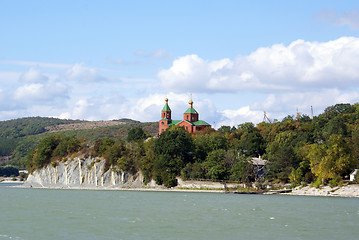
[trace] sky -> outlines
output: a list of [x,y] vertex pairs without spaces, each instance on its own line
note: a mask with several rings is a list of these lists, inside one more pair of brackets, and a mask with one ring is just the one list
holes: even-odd
[[44,1],[1,0],[0,8],[0,121],[36,116],[86,120],[109,120],[125,118],[146,122],[159,120],[161,110],[168,97],[173,119],[181,119],[188,106],[188,102],[192,99],[201,119],[218,128],[224,125],[235,126],[247,122],[260,123],[264,118],[264,111],[271,120],[281,120],[288,115],[305,114],[309,116],[321,114],[326,107],[340,103],[359,103],[359,1],[320,1],[276,1],[198,0],[164,1],[160,0],[102,1],[81,0],[73,1],[64,0]]

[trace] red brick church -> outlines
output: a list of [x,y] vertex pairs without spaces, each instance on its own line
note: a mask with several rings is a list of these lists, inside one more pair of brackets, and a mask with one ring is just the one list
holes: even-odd
[[212,126],[205,121],[199,120],[199,115],[197,111],[193,108],[193,102],[191,99],[189,103],[190,106],[185,112],[183,116],[183,120],[172,120],[171,117],[171,110],[168,104],[168,100],[166,97],[165,102],[166,102],[161,112],[161,119],[159,122],[159,135],[172,125],[176,125],[182,127],[188,131],[190,133],[202,130],[203,129],[208,127]]

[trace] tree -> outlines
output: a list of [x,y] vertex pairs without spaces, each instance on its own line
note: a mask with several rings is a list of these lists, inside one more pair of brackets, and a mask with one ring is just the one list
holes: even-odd
[[189,159],[189,154],[192,150],[193,145],[192,144],[192,140],[188,132],[184,129],[180,127],[176,126],[172,126],[162,133],[155,143],[154,148],[154,152],[158,155],[167,155],[173,158],[180,158],[186,161]]
[[35,166],[39,168],[43,167],[44,166],[49,163],[50,163],[53,152],[56,148],[58,145],[60,141],[60,136],[58,135],[53,135],[43,139],[40,143],[37,149],[36,155],[34,160],[35,162]]
[[96,141],[94,148],[95,153],[96,153],[101,156],[104,154],[107,149],[115,144],[115,140],[111,138],[106,138]]
[[159,138],[155,141],[154,146],[155,159],[154,160],[154,175],[155,179],[158,184],[163,184],[168,187],[174,186],[177,182],[175,176],[180,174],[181,169],[190,161],[190,153],[193,147],[191,138],[188,132],[182,128],[177,126],[172,126],[162,133]]
[[356,125],[353,130],[352,133],[352,138],[351,136],[349,147],[350,145],[350,154],[353,160],[351,164],[352,164],[352,169],[359,168],[359,126],[357,125]]
[[255,127],[253,123],[245,122],[247,123],[241,124],[238,127],[238,128],[240,139],[239,147],[243,154],[247,156],[256,156],[263,155],[265,152],[265,141],[264,139],[257,128]]
[[349,135],[349,131],[347,129],[346,122],[344,116],[340,115],[338,115],[330,119],[322,130],[323,134],[323,136],[325,139],[329,139],[329,137],[335,134],[338,135],[342,135],[340,136],[346,137]]
[[208,155],[205,162],[204,161],[203,165],[205,168],[206,173],[206,177],[215,180],[225,180],[229,178],[229,172],[225,165],[224,158],[226,150],[222,149],[211,151]]
[[350,164],[350,160],[348,152],[347,147],[343,138],[339,135],[331,135],[328,142],[320,145],[316,144],[312,144],[308,153],[307,158],[310,159],[310,164],[311,170],[316,177],[320,180],[322,184],[326,184],[327,180],[335,178],[339,175],[340,176],[344,175],[347,171]]
[[79,139],[73,136],[71,137],[62,137],[59,142],[59,143],[54,151],[54,156],[63,157],[64,157],[72,153],[73,153],[77,152],[80,148],[81,147]]
[[329,119],[330,119],[340,114],[347,114],[354,113],[356,109],[355,106],[350,105],[352,104],[346,103],[346,104],[342,103],[343,104],[337,104],[333,106],[330,106],[326,108],[323,114],[325,116]]
[[19,174],[19,170],[16,168],[12,166],[0,166],[0,176],[7,177],[14,176],[18,176]]
[[241,136],[240,141],[240,149],[241,147],[243,153],[247,156],[254,156],[252,157],[263,155],[265,152],[265,141],[261,135],[258,130],[255,130],[251,132],[246,132]]
[[142,151],[143,151],[142,155],[140,159],[140,167],[144,176],[144,183],[148,183],[149,182],[153,179],[154,175],[154,160],[156,157],[155,153],[154,152],[154,147],[156,139],[152,138],[150,140],[145,142],[141,147],[143,148]]
[[132,128],[128,133],[127,137],[127,141],[131,142],[135,142],[142,141],[148,137],[148,133],[147,135],[144,130],[140,127],[134,127],[136,128]]
[[226,126],[222,126],[217,130],[219,133],[226,134],[232,133],[236,131],[236,128],[234,127]]
[[297,168],[299,165],[300,160],[295,153],[294,146],[292,145],[297,135],[295,131],[288,130],[280,133],[276,136],[274,141],[270,142],[267,146],[267,156],[269,160],[269,173],[268,175],[272,178],[276,178],[282,181],[287,182],[292,167]]
[[253,175],[254,175],[254,171],[253,166],[250,161],[250,158],[244,157],[246,156],[240,155],[242,156],[238,156],[236,163],[233,166],[230,171],[231,175],[229,180],[244,182],[244,183],[248,183],[254,180]]

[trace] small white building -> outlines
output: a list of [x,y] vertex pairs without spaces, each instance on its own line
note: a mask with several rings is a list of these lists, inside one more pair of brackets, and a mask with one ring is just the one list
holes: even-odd
[[[354,181],[355,180],[355,176],[357,173],[359,169],[355,169],[350,175],[350,181]],[[358,178],[357,180],[359,180]]]

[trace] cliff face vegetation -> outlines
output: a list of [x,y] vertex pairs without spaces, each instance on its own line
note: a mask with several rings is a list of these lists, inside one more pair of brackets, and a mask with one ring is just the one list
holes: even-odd
[[[261,122],[256,126],[251,123],[245,123],[235,127],[223,126],[217,130],[209,129],[191,134],[182,128],[175,126],[168,129],[157,138],[147,138],[151,135],[139,127],[134,127],[128,132],[127,141],[119,138],[103,138],[90,144],[82,139],[63,135],[54,135],[44,138],[37,147],[27,158],[27,166],[30,171],[34,171],[50,165],[59,165],[70,157],[99,158],[103,163],[102,175],[111,169],[134,174],[141,172],[144,185],[154,180],[157,184],[172,187],[178,184],[178,175],[185,179],[205,179],[246,183],[267,181],[298,184],[305,183],[340,185],[343,179],[355,168],[359,168],[359,104],[337,104],[326,109],[324,113],[312,119],[305,115],[288,116],[281,121],[270,123]],[[258,175],[258,170],[252,163],[251,158],[260,157],[268,160],[265,169],[264,174]]]

